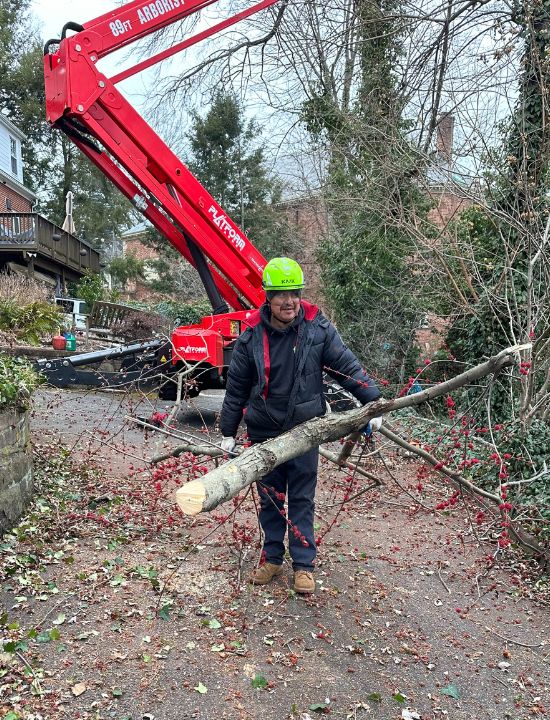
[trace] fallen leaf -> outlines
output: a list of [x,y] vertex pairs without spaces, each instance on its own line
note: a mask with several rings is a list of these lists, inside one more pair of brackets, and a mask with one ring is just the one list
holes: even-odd
[[378,692],[371,692],[367,697],[368,701],[380,703],[382,702],[382,695]]
[[170,618],[171,603],[167,603],[160,609],[158,614],[161,619],[167,622]]
[[402,710],[402,720],[422,720],[420,715],[416,712],[407,708],[406,708]]
[[315,703],[309,705],[309,710],[320,713],[327,709],[328,705],[325,703]]
[[87,690],[87,686],[83,683],[76,683],[71,689],[72,692],[75,697],[79,697],[81,695]]
[[458,700],[460,696],[458,690],[455,685],[452,684],[440,690],[441,694],[443,694],[453,698],[453,699]]
[[258,689],[262,689],[268,686],[268,682],[265,677],[261,676],[262,675],[257,675],[251,680],[251,684],[253,688]]
[[208,688],[200,682],[199,682],[198,686],[194,687],[194,690],[201,694],[205,694],[208,692]]

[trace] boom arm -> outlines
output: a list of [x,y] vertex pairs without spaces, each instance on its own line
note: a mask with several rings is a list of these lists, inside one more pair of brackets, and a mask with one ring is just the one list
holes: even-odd
[[[199,182],[114,86],[116,82],[130,75],[130,70],[110,79],[98,71],[96,64],[100,58],[211,4],[217,0],[151,0],[135,0],[82,26],[67,23],[60,39],[47,42],[44,61],[47,119],[51,124],[65,132],[87,156],[200,273],[215,311],[222,311],[221,298],[236,310],[259,307],[264,297],[260,282],[266,260]],[[274,4],[277,0],[263,1],[159,55],[150,62],[138,64],[142,68],[200,40],[252,13]],[[77,30],[76,34],[66,38],[67,29]],[[60,44],[55,52],[50,52],[50,45]]]

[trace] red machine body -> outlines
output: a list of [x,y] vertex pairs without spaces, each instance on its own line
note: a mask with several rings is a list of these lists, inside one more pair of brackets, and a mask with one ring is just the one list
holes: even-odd
[[180,327],[174,331],[172,364],[195,363],[202,367],[208,367],[221,377],[227,358],[226,350],[237,336],[249,310],[258,307],[265,300],[261,284],[265,259],[201,184],[116,88],[117,83],[133,74],[202,40],[250,15],[274,4],[278,0],[264,0],[202,32],[111,78],[98,71],[97,62],[108,54],[212,4],[217,0],[136,0],[83,25],[67,23],[60,39],[51,40],[45,45],[44,64],[47,120],[55,127],[63,131],[80,149],[119,189],[163,236],[199,271],[213,308],[213,314],[204,318],[200,324]]
[[175,365],[178,361],[197,362],[203,363],[207,362],[221,371],[224,364],[224,354],[227,349],[240,334],[247,317],[251,311],[242,311],[204,317],[200,324],[181,326],[175,329],[172,336],[172,361]]

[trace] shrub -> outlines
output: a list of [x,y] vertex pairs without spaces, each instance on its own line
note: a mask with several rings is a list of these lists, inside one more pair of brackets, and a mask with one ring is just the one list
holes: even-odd
[[8,407],[22,406],[26,406],[33,390],[40,384],[40,378],[29,363],[22,359],[0,354],[0,410],[4,410]]
[[135,312],[131,312],[111,328],[111,332],[115,335],[122,338],[126,341],[137,341],[168,333],[168,322],[157,314],[141,310]]
[[88,305],[91,308],[96,301],[101,301],[105,299],[106,291],[101,275],[90,270],[86,270],[85,273],[76,284],[74,288],[75,297],[83,299]]
[[18,341],[34,345],[40,344],[42,336],[50,336],[57,331],[62,323],[62,318],[60,310],[57,306],[43,300],[35,300],[22,306],[12,299],[0,299],[0,330],[13,334]]
[[37,301],[47,302],[53,298],[53,291],[44,283],[38,281],[33,278],[21,275],[2,272],[0,274],[0,300],[11,301],[20,306]]
[[199,323],[204,316],[211,314],[212,310],[208,302],[204,301],[197,301],[189,303],[169,300],[165,300],[158,303],[149,304],[132,301],[127,304],[140,309],[153,311],[169,319],[173,326],[193,324]]

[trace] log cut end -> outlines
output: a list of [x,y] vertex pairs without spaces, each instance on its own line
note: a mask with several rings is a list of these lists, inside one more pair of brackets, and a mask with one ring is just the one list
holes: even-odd
[[204,505],[206,494],[204,484],[199,480],[194,480],[181,487],[176,491],[176,501],[181,510],[187,515],[193,516],[201,512]]

